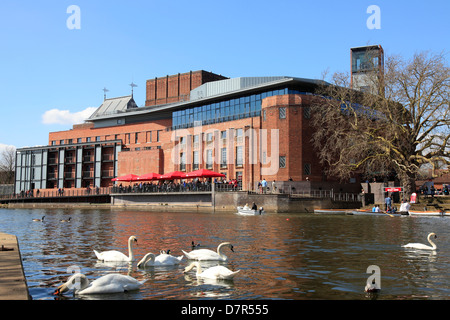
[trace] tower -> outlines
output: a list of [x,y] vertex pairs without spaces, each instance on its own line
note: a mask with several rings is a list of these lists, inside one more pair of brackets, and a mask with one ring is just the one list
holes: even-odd
[[377,93],[384,94],[384,87],[383,83],[384,71],[384,52],[381,45],[375,45],[371,46],[357,47],[350,49],[351,57],[351,88],[357,90],[377,94]]

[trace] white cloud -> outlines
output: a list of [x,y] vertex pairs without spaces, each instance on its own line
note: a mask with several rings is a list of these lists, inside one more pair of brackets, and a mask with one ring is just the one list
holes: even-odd
[[78,124],[83,123],[86,119],[90,117],[97,108],[93,107],[89,107],[84,110],[79,112],[72,113],[68,110],[51,109],[45,112],[42,116],[42,124]]

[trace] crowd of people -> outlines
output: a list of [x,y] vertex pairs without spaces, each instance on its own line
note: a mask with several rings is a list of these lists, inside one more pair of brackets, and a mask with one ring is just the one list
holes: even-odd
[[226,179],[214,179],[213,182],[210,178],[205,180],[196,179],[189,181],[176,182],[173,180],[169,180],[153,182],[143,182],[135,183],[132,185],[124,186],[121,184],[113,186],[113,193],[137,193],[160,192],[177,192],[200,191],[212,191],[212,183],[215,183],[215,189],[219,190],[223,189],[236,191],[240,189],[240,185],[236,179],[231,179],[227,181]]

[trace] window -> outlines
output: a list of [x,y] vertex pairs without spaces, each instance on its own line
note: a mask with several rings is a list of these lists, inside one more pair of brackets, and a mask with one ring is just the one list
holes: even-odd
[[221,156],[220,167],[222,168],[227,166],[227,155],[226,148],[221,148]]
[[146,141],[147,142],[152,142],[152,132],[150,131],[148,131],[146,135],[147,136]]
[[72,144],[73,143],[73,139],[68,139],[68,144]]
[[81,143],[82,142],[82,138],[77,138],[77,143]]
[[263,112],[263,121],[266,121],[266,109],[264,109]]
[[236,166],[243,166],[243,146],[237,146],[236,149]]
[[213,139],[212,138],[213,136],[211,132],[208,132],[206,136],[207,143],[208,142],[212,142]]
[[193,147],[195,148],[199,148],[199,135],[194,135],[193,138]]
[[199,168],[199,153],[198,151],[194,151],[193,154],[193,170],[198,170]]
[[221,131],[221,138],[222,140],[226,139],[226,131]]
[[91,142],[91,137],[87,137],[86,140],[86,142]]
[[286,119],[286,107],[280,107],[279,110],[279,119]]
[[305,164],[304,165],[304,174],[307,175],[311,175],[311,164],[307,163]]
[[304,118],[306,119],[310,119],[311,117],[311,108],[309,107],[304,107],[303,110]]
[[235,139],[236,143],[242,143],[243,141],[243,129],[241,128],[239,128],[235,130]]
[[286,168],[286,156],[280,156],[279,159],[279,168]]
[[207,168],[210,169],[213,167],[212,152],[212,150],[207,150],[206,165]]
[[180,170],[182,171],[186,170],[186,155],[185,153],[181,153],[180,156]]
[[64,144],[64,140],[60,140],[60,145],[63,145]]
[[157,134],[156,141],[159,142],[160,140],[160,131],[162,130],[157,130]]
[[101,140],[100,136],[96,136],[95,141],[97,141],[97,142]]
[[135,134],[135,143],[139,143],[139,134],[137,131]]

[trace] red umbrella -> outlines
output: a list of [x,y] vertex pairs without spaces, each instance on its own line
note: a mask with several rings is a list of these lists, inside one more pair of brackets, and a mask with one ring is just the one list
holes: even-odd
[[193,171],[186,174],[185,176],[186,178],[203,177],[225,177],[225,175],[217,172],[212,171],[205,169],[201,169],[199,170]]
[[136,181],[138,177],[138,175],[131,174],[127,174],[129,175],[126,175],[118,177],[112,179],[112,181],[128,181],[126,182]]
[[164,174],[160,177],[160,180],[170,180],[184,178],[186,174],[182,172],[178,171],[175,171],[171,172]]
[[138,176],[137,180],[144,181],[158,180],[160,179],[162,175],[155,173],[150,173],[146,174],[143,175],[139,176]]

